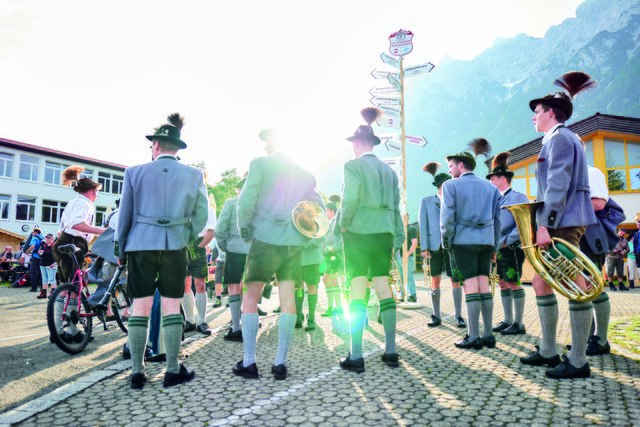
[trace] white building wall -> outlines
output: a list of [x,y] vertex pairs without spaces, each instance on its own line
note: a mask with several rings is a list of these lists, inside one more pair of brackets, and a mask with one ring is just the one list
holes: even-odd
[[636,193],[630,193],[628,194],[614,194],[610,196],[623,208],[626,218],[625,223],[635,223],[635,214],[640,212],[640,194]]
[[[49,200],[67,203],[78,194],[71,188],[45,182],[45,165],[47,161],[68,166],[72,164],[82,166],[93,172],[91,178],[98,183],[98,173],[103,172],[123,176],[125,171],[117,169],[92,165],[78,161],[16,149],[0,145],[0,152],[14,154],[11,178],[0,177],[0,195],[10,196],[9,219],[0,219],[0,227],[11,232],[21,235],[27,235],[35,225],[39,225],[44,234],[49,233],[55,234],[58,230],[59,223],[50,223],[42,221],[43,200]],[[38,173],[37,182],[19,179],[20,161],[23,155],[38,158]],[[27,220],[16,220],[16,209],[18,201],[18,196],[28,196],[36,198],[35,218]],[[101,191],[96,199],[95,206],[104,208],[109,212],[115,206],[115,202],[121,195]]]

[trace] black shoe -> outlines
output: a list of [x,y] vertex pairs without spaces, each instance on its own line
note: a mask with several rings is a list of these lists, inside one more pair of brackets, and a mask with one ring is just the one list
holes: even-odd
[[384,353],[381,357],[382,361],[388,366],[391,367],[398,367],[399,365],[398,358],[399,360],[398,354],[396,353],[389,353],[391,354]]
[[154,363],[162,362],[166,362],[166,354],[153,354],[152,351],[150,356],[145,356],[145,362]]
[[230,341],[243,342],[242,330],[238,329],[237,331],[233,332],[231,328],[230,328],[226,334],[224,336],[224,340]]
[[608,341],[603,345],[599,345],[599,337],[593,336],[589,341],[586,350],[586,354],[589,356],[593,356],[600,355],[609,354],[611,350],[610,345]]
[[215,302],[214,302],[212,307],[215,308],[221,307],[222,303],[221,302],[221,297],[220,299],[219,297],[215,299]]
[[440,325],[441,325],[441,320],[440,318],[435,316],[436,315],[431,315],[431,317],[432,321],[427,324],[428,327],[436,327]]
[[297,317],[295,325],[295,329],[299,329],[303,327],[303,318],[301,317]]
[[131,374],[130,379],[130,388],[133,389],[141,389],[143,388],[146,381],[146,377],[144,373],[134,373],[136,374]]
[[333,308],[329,306],[325,312],[321,314],[321,317],[331,317],[333,313]]
[[411,295],[407,298],[407,302],[412,303],[417,303],[417,296],[415,295]]
[[266,316],[267,314],[267,312],[263,311],[258,305],[257,310],[257,314],[260,316]]
[[619,290],[614,286],[616,285],[610,284],[609,287],[611,291],[615,291]]
[[47,297],[47,292],[44,290],[42,291],[38,294],[36,298],[39,299],[46,299]]
[[536,351],[532,352],[532,353],[525,357],[521,357],[520,360],[521,363],[526,365],[541,366],[545,365],[553,368],[559,365],[561,362],[560,356],[557,354],[551,357],[544,357],[540,355],[539,351],[539,347],[540,346],[536,345]]
[[590,367],[588,362],[579,368],[574,367],[570,362],[567,356],[565,354],[561,363],[554,368],[546,371],[546,375],[548,378],[559,379],[586,378],[590,378]]
[[30,289],[29,292],[38,292],[38,289]]
[[364,360],[362,357],[352,360],[349,355],[340,361],[339,364],[341,368],[352,372],[361,373],[365,371],[365,367]]
[[67,336],[69,340],[67,343],[69,344],[74,343],[78,344],[82,342],[84,340],[85,334],[79,331],[75,334],[76,335],[70,336],[68,333]]
[[621,282],[619,285],[619,290],[622,291],[629,291],[630,289],[623,284]]
[[273,313],[279,313],[281,312],[281,308],[279,305],[277,308],[273,310]]
[[631,289],[634,289],[635,287],[635,286],[633,283],[629,285],[630,290]]
[[284,364],[280,364],[278,365],[272,365],[271,369],[271,373],[274,375],[274,379],[277,380],[282,380],[286,379],[287,375],[287,369],[285,365]]
[[472,341],[469,340],[469,336],[467,334],[463,339],[455,343],[455,347],[462,349],[469,349],[474,348],[472,349],[478,350],[482,349],[483,345],[483,341],[479,337]]
[[169,387],[181,384],[185,382],[191,381],[195,376],[195,372],[193,370],[189,371],[184,365],[180,364],[180,369],[178,373],[174,373],[166,372],[164,377],[163,386],[165,387]]
[[[123,360],[127,360],[131,359],[131,354],[130,349],[127,345],[126,342],[123,346],[122,354]],[[147,361],[154,356],[152,349],[148,346],[147,346],[145,351],[144,360]],[[166,355],[162,355],[165,356],[165,361],[166,359]]]
[[314,321],[309,322],[307,319],[307,325],[304,329],[306,330],[304,331],[312,331],[316,329],[316,325]]
[[462,328],[466,328],[466,324],[464,319],[461,317],[457,317],[456,319],[456,323],[457,327]]
[[526,329],[524,325],[521,325],[517,323],[514,323],[505,329],[500,332],[503,335],[519,335],[526,334]]
[[509,328],[510,324],[503,321],[502,321],[491,330],[494,332],[500,332],[508,328]]
[[196,331],[204,335],[209,336],[211,335],[211,331],[206,323],[201,323],[196,327]]
[[496,339],[494,335],[492,335],[488,337],[483,337],[481,338],[483,346],[487,347],[488,348],[495,348],[496,346]]
[[184,327],[184,332],[191,332],[196,331],[196,325],[187,321],[186,320]]
[[250,379],[255,379],[259,378],[259,374],[257,366],[255,363],[252,364],[247,367],[244,367],[242,359],[233,366],[232,370],[235,375]]

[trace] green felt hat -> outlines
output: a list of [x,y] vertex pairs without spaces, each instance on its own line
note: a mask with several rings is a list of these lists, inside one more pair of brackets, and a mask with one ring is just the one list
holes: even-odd
[[181,130],[184,124],[184,120],[178,113],[170,114],[167,119],[169,123],[162,125],[154,130],[154,134],[145,136],[150,141],[155,141],[155,140],[167,142],[176,145],[178,148],[183,149],[187,147],[186,143],[180,139],[181,135]]

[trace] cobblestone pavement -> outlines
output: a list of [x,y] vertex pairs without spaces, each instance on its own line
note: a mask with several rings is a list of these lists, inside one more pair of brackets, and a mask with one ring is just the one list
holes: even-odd
[[[446,317],[441,328],[427,328],[431,311],[429,307],[413,310],[398,310],[398,349],[401,359],[400,368],[389,368],[380,361],[384,342],[383,327],[376,322],[376,308],[369,310],[370,322],[365,334],[366,372],[359,374],[339,370],[338,360],[349,352],[345,337],[332,332],[332,321],[318,316],[319,328],[312,332],[296,329],[289,358],[289,377],[284,381],[275,381],[269,373],[277,345],[277,315],[263,317],[258,342],[258,363],[262,377],[258,380],[245,380],[230,373],[233,363],[242,358],[242,344],[223,341],[224,325],[229,319],[228,313],[216,310],[210,325],[217,329],[211,337],[192,336],[183,347],[188,356],[185,365],[196,370],[197,376],[192,382],[167,389],[162,388],[164,364],[147,365],[148,382],[142,391],[130,390],[127,383],[129,362],[120,362],[92,371],[46,395],[0,415],[0,424],[99,426],[122,425],[135,426],[179,424],[197,426],[240,425],[270,426],[291,425],[324,425],[328,426],[385,425],[487,425],[493,426],[608,425],[625,426],[640,425],[640,362],[614,345],[613,354],[589,358],[592,374],[590,379],[557,381],[546,379],[543,368],[520,365],[518,358],[532,351],[540,333],[532,287],[527,287],[525,321],[529,334],[509,337],[499,336],[496,349],[458,350],[452,344],[466,333],[454,325],[452,316]],[[640,290],[627,293],[610,293],[613,319],[640,314]],[[570,340],[567,301],[560,299],[559,348]],[[452,305],[449,284],[443,282],[443,313],[451,313]],[[502,309],[499,297],[495,299],[494,324],[501,320]],[[419,301],[430,304],[425,289],[419,287]],[[264,306],[270,308],[277,304],[277,297]]]

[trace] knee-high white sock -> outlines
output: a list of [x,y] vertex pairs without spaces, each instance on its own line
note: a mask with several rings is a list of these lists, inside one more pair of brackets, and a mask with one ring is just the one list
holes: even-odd
[[294,333],[294,329],[296,321],[296,315],[288,313],[281,313],[279,320],[278,344],[277,353],[274,361],[274,365],[286,364],[289,349]]
[[181,301],[186,321],[195,324],[196,318],[195,320],[195,315],[194,311],[195,307],[195,301],[193,293],[189,289],[189,291],[185,293]]
[[555,294],[551,294],[549,295],[536,297],[536,301],[538,309],[542,332],[542,340],[539,352],[542,357],[551,357],[558,354],[556,346],[556,340],[558,317],[558,304]]
[[195,300],[195,305],[197,309],[198,315],[198,324],[201,324],[205,322],[206,309],[207,303],[207,294],[203,292],[204,293],[196,293]]
[[582,367],[587,362],[586,355],[586,350],[589,332],[591,324],[593,307],[591,302],[580,303],[580,302],[569,301],[569,309],[572,339],[572,347],[568,355],[569,360],[572,365],[578,368]]
[[463,291],[462,287],[458,287],[456,288],[452,288],[452,292],[453,298],[454,303],[455,317],[462,317],[462,301]]
[[257,336],[259,325],[259,318],[257,313],[241,314],[241,325],[243,340],[244,351],[243,362],[244,367],[247,367],[256,362],[256,352]]

